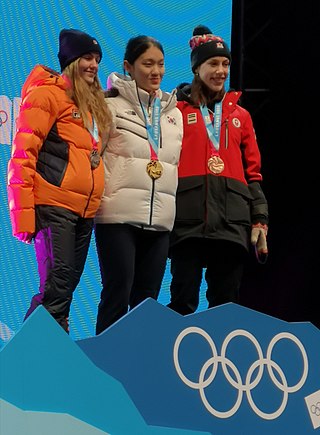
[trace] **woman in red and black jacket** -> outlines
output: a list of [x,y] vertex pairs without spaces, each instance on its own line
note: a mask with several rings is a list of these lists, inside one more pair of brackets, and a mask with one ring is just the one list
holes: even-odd
[[251,117],[247,110],[237,104],[242,92],[225,91],[225,82],[229,73],[231,55],[228,47],[221,37],[215,36],[206,26],[197,26],[190,41],[191,51],[191,64],[194,77],[191,85],[184,83],[178,87],[178,106],[183,115],[184,135],[179,166],[179,181],[176,202],[176,216],[171,238],[170,252],[172,280],[170,289],[171,299],[168,306],[183,315],[193,313],[198,308],[200,287],[204,267],[207,287],[208,308],[229,302],[239,302],[239,289],[243,273],[244,264],[251,244],[255,246],[258,260],[262,262],[266,260],[268,252],[266,239],[268,226],[268,204],[261,188],[261,158]]

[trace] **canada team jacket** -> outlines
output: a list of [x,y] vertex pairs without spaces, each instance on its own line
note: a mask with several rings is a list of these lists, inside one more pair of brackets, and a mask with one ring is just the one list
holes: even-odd
[[[65,78],[56,72],[41,65],[36,65],[27,78],[22,90],[22,101],[17,122],[17,130],[13,143],[11,157],[8,164],[8,196],[13,235],[22,232],[34,233],[35,229],[35,205],[47,205],[63,207],[85,218],[93,218],[99,206],[104,186],[103,166],[101,162],[96,169],[91,169],[90,156],[93,147],[91,133],[85,128],[77,107],[71,99],[67,96],[66,91],[68,84]],[[98,151],[102,145],[98,143]]]
[[179,166],[179,180],[177,194],[176,217],[171,239],[173,245],[188,237],[208,237],[214,239],[227,240],[241,244],[248,250],[249,244],[249,230],[252,222],[268,223],[268,209],[266,200],[260,185],[262,178],[261,171],[261,158],[251,117],[248,111],[237,104],[241,92],[230,91],[226,93],[223,100],[219,150],[219,154],[224,163],[224,170],[218,174],[211,172],[208,166],[208,161],[212,153],[212,145],[207,133],[200,109],[192,105],[187,101],[178,101],[177,105],[183,116],[184,134]]

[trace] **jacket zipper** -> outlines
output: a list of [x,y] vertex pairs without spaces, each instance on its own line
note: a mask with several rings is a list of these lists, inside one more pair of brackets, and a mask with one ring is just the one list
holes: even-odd
[[225,147],[227,150],[228,146],[228,117],[225,122],[226,123],[225,134]]
[[153,210],[154,197],[155,185],[155,181],[157,180],[152,180],[152,188],[151,193],[150,208],[149,225],[150,226],[152,226]]
[[[92,188],[90,194],[88,198],[87,204],[84,210],[83,217],[84,218],[85,218],[86,212],[88,208],[91,198],[92,194],[94,190],[94,184],[93,169],[91,169],[92,181]],[[100,161],[100,164],[102,164],[102,161]]]

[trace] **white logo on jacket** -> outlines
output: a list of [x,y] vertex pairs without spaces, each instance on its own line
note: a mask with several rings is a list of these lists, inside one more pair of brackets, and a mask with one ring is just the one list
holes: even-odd
[[76,119],[80,119],[81,117],[81,115],[79,111],[75,109],[72,109],[72,118]]
[[129,110],[125,110],[125,112],[127,115],[131,115],[136,116],[137,115],[135,111],[130,109]]
[[232,121],[233,125],[237,128],[240,128],[241,127],[241,123],[239,119],[237,118],[233,118]]

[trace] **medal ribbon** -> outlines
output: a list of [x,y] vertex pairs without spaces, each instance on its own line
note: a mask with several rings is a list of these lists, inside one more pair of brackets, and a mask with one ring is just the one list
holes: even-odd
[[215,103],[214,115],[213,126],[210,117],[207,106],[201,104],[200,108],[207,132],[212,145],[212,155],[219,155],[219,151],[220,135],[221,128],[222,106],[222,101]]
[[152,119],[152,125],[151,123],[146,109],[142,103],[140,108],[142,108],[145,120],[149,145],[150,146],[151,160],[158,160],[159,139],[160,137],[160,123],[161,103],[160,99],[157,95],[153,100]]
[[93,149],[96,150],[98,149],[97,144],[99,140],[99,136],[98,127],[94,117],[92,117],[92,128],[87,128],[90,133],[92,137],[92,139]]

